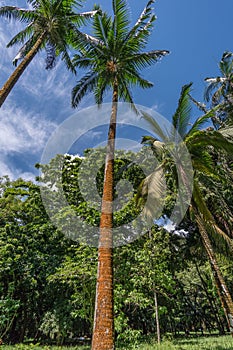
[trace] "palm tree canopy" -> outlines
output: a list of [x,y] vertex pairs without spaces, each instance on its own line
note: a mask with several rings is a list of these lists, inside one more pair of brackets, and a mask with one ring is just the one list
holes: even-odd
[[79,52],[74,59],[74,64],[80,68],[88,69],[87,72],[74,88],[72,94],[72,103],[75,108],[87,92],[94,91],[95,100],[98,105],[102,103],[105,92],[117,82],[119,98],[132,104],[133,102],[131,91],[131,87],[137,85],[143,88],[148,88],[153,86],[153,84],[141,76],[139,72],[142,68],[146,68],[156,62],[159,58],[168,54],[168,50],[154,50],[147,52],[142,51],[145,47],[156,17],[152,12],[152,5],[154,0],[149,1],[134,26],[130,30],[129,15],[127,5],[125,0],[113,0],[113,18],[105,13],[95,16],[93,23],[93,36],[79,34],[77,47]]
[[[224,128],[224,132],[217,131],[212,128],[202,129],[203,124],[210,119],[214,112],[215,108],[199,118],[192,124],[190,122],[191,115],[190,110],[190,101],[187,99],[190,93],[191,83],[183,87],[181,93],[177,109],[172,120],[171,130],[163,130],[157,121],[147,114],[143,115],[151,127],[152,131],[158,137],[144,136],[142,142],[150,146],[158,158],[159,155],[164,169],[173,175],[173,179],[177,180],[177,160],[179,156],[176,145],[180,142],[186,147],[190,155],[194,172],[194,178],[193,199],[198,209],[206,220],[206,224],[212,226],[212,231],[223,236],[232,248],[232,241],[217,225],[205,202],[202,191],[206,193],[211,192],[212,196],[215,196],[216,200],[219,199],[219,187],[225,180],[220,173],[218,164],[215,159],[218,152],[223,152],[229,157],[233,158],[233,145],[232,138],[229,136],[231,129]],[[153,189],[148,189],[148,181],[144,181],[140,189],[142,197],[145,196],[145,192],[149,192],[153,193]],[[154,181],[157,176],[157,169],[155,169],[154,176]],[[163,155],[161,158],[161,144],[163,149]],[[154,191],[158,191],[158,187],[154,186]],[[180,133],[179,138],[175,137],[178,132]],[[184,167],[183,174],[187,171]],[[222,205],[225,200],[221,199]],[[147,178],[150,178],[154,175],[152,174]],[[177,182],[176,186],[180,186]],[[224,204],[226,209],[228,206]],[[158,167],[162,166],[159,163]],[[139,192],[138,197],[141,197]]]
[[233,52],[224,52],[221,60],[219,64],[219,68],[221,75],[216,77],[206,78],[207,85],[204,96],[206,101],[208,102],[210,101],[212,106],[217,106],[215,105],[221,104],[212,119],[214,126],[218,129],[223,127],[228,126],[233,124]]
[[6,6],[0,7],[0,16],[5,17],[10,20],[14,19],[26,24],[26,28],[25,28],[14,36],[8,44],[7,48],[16,44],[21,44],[22,46],[13,61],[14,65],[17,65],[18,60],[24,58],[39,38],[43,36],[43,44],[40,49],[45,48],[46,52],[46,69],[50,69],[54,67],[57,56],[61,54],[68,68],[72,68],[73,66],[69,56],[69,45],[71,42],[74,32],[78,30],[77,28],[84,23],[85,20],[96,13],[95,11],[80,13],[76,13],[75,9],[81,7],[83,1],[71,0],[27,0],[30,8],[26,9],[13,6]]
[[222,98],[226,98],[227,95],[233,93],[233,53],[231,52],[224,52],[222,56],[221,60],[219,64],[219,68],[221,75],[216,77],[206,78],[205,80],[208,84],[208,85],[205,91],[205,98],[208,102],[211,98],[212,100],[213,105],[214,105],[218,104]]

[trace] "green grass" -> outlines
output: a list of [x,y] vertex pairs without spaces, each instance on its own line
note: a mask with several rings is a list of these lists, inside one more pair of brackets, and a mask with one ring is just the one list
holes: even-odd
[[159,347],[155,342],[151,344],[141,344],[138,348],[138,350],[194,350],[233,350],[233,338],[230,336],[226,336],[222,337],[204,337],[187,339],[182,339],[170,341],[163,341]]
[[[150,341],[150,343],[142,343],[138,346],[122,347],[116,349],[123,350],[170,350],[217,350],[233,350],[233,338],[230,336],[218,337],[204,337],[187,339],[182,339],[170,341],[164,340],[159,347],[156,342]],[[21,344],[13,346],[4,345],[0,347],[1,350],[90,350],[90,346],[75,346],[71,347],[61,346],[50,346],[28,345]]]

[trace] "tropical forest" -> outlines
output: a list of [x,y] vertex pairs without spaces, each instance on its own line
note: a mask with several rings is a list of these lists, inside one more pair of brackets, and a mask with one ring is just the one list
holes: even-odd
[[[75,81],[69,95],[74,115],[53,131],[44,148],[42,157],[32,165],[38,175],[31,178],[5,173],[0,178],[0,349],[11,350],[59,350],[182,349],[233,350],[233,52],[226,48],[216,64],[218,75],[204,78],[201,102],[194,97],[192,82],[186,81],[179,87],[179,96],[168,120],[152,108],[140,106],[134,97],[134,90],[146,95],[156,84],[156,74],[148,79],[144,71],[155,65],[158,72],[173,54],[168,47],[157,48],[150,40],[156,24],[156,0],[140,1],[140,14],[132,21],[134,8],[130,8],[127,0],[109,0],[110,12],[102,8],[101,0],[87,10],[88,1],[70,0],[26,0],[18,2],[9,0],[0,5],[0,21],[7,27],[8,23],[20,24],[20,28],[5,45],[1,52],[9,50],[14,53],[12,71],[0,89],[0,113],[4,116],[5,106],[18,86],[25,87],[24,74],[30,74],[31,66],[43,55],[46,70],[50,75],[59,64],[63,65],[68,79]],[[39,115],[43,99],[56,110],[56,103],[42,91],[42,100],[36,106]],[[17,103],[27,105],[22,92]],[[104,135],[100,142],[95,141],[99,134]],[[81,128],[88,123],[86,135]],[[94,99],[91,107],[88,98]]]

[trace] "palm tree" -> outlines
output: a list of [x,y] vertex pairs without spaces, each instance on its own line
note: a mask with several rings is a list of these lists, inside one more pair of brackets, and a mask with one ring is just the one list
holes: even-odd
[[[173,127],[180,136],[191,157],[192,166],[194,171],[193,185],[191,201],[189,208],[190,217],[196,222],[206,252],[210,262],[216,287],[222,304],[231,334],[233,335],[233,303],[232,298],[219,267],[209,234],[213,237],[218,236],[222,236],[233,250],[233,240],[224,232],[220,229],[208,207],[204,195],[204,191],[209,184],[211,179],[216,182],[219,181],[217,165],[214,165],[211,152],[220,150],[226,154],[233,154],[233,143],[225,138],[221,133],[210,128],[204,130],[200,130],[204,123],[211,117],[215,111],[211,110],[207,113],[196,120],[192,126],[190,126],[190,108],[189,97],[191,84],[183,86],[177,110],[174,115],[172,121]],[[173,172],[174,179],[177,179],[177,172],[179,172],[184,186],[188,192],[191,190],[187,170],[179,160],[179,152],[172,151],[181,146],[176,144],[176,136],[172,129],[170,133],[170,137],[167,136],[167,131],[163,131],[157,121],[150,116],[144,113],[144,117],[150,125],[155,134],[159,135],[159,139],[149,136],[143,137],[143,143],[150,145],[156,154],[161,153],[162,148],[162,165],[165,170],[169,172]],[[157,170],[144,181],[141,192],[160,191],[160,180],[161,174]],[[151,185],[157,183],[153,190],[147,188]],[[213,187],[209,190],[213,191]],[[150,180],[154,177],[153,181]]]
[[72,103],[75,108],[87,92],[93,92],[97,104],[101,105],[105,92],[110,88],[112,92],[112,107],[108,135],[108,140],[105,164],[105,171],[102,200],[98,257],[98,269],[94,325],[92,343],[92,350],[109,350],[114,348],[113,291],[113,264],[112,260],[113,250],[113,239],[112,235],[113,219],[113,211],[112,207],[113,197],[113,175],[116,127],[118,103],[119,99],[131,103],[134,110],[133,98],[130,90],[131,86],[137,85],[143,88],[149,88],[154,85],[140,76],[139,70],[156,62],[159,58],[169,53],[164,50],[156,50],[148,52],[142,51],[145,47],[155,19],[151,6],[155,0],[149,1],[135,25],[129,30],[129,15],[126,0],[112,0],[113,18],[106,14],[98,15],[94,18],[93,25],[94,37],[80,34],[78,38],[80,53],[75,56],[74,60],[75,66],[89,70],[87,72],[74,88],[72,94]]
[[81,6],[82,1],[72,0],[27,0],[30,6],[30,9],[24,9],[13,6],[6,6],[0,7],[0,16],[20,21],[26,23],[26,27],[11,39],[7,46],[10,47],[16,44],[23,44],[13,61],[13,65],[17,66],[18,61],[22,59],[21,62],[0,90],[0,108],[10,92],[24,71],[33,59],[39,50],[46,49],[46,69],[54,68],[57,55],[62,55],[62,59],[65,61],[67,68],[74,70],[68,51],[71,40],[75,32],[78,32],[78,27],[83,24],[85,20],[96,13],[96,11],[86,12],[77,14],[73,11],[76,7]]
[[233,107],[233,52],[224,52],[222,56],[221,60],[219,64],[219,69],[222,76],[213,77],[209,77],[204,80],[208,83],[205,92],[204,97],[207,102],[211,101],[211,105],[215,106],[221,102],[224,103],[219,110],[212,119],[214,124],[216,128],[218,128],[224,125],[226,121],[228,122],[233,121],[233,116],[232,111]]

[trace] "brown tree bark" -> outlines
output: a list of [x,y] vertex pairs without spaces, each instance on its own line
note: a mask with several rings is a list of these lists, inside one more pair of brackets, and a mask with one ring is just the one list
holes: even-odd
[[46,35],[46,32],[43,32],[38,39],[32,48],[24,58],[17,68],[14,71],[0,90],[0,108],[4,102],[11,91],[27,67],[36,55],[42,44]]
[[109,126],[108,141],[105,164],[105,170],[101,211],[100,228],[98,255],[98,266],[97,279],[96,294],[95,311],[92,344],[92,350],[114,350],[114,318],[113,285],[113,235],[112,231],[113,225],[113,201],[114,179],[114,157],[115,147],[116,125],[117,112],[118,90],[117,81],[115,81],[113,89],[112,109],[110,122]]

